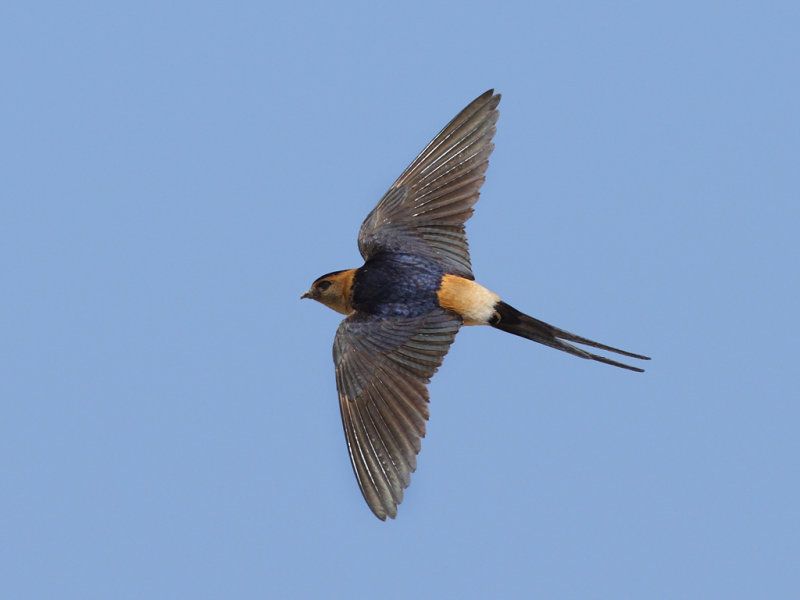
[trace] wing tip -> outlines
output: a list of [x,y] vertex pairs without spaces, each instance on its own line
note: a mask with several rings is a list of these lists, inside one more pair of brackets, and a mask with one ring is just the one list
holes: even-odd
[[478,96],[471,104],[483,104],[482,108],[484,108],[489,111],[497,110],[496,109],[502,97],[501,93],[495,93],[494,88],[491,88]]

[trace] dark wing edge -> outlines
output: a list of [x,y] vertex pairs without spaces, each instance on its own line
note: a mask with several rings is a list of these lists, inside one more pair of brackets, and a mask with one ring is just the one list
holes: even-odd
[[363,222],[359,234],[359,249],[365,260],[382,251],[401,251],[417,253],[432,259],[450,273],[473,279],[464,223],[470,218],[484,181],[489,157],[494,147],[492,142],[499,113],[497,109],[501,96],[489,90],[477,98],[459,113],[425,148],[406,169]]
[[386,318],[356,313],[343,320],[335,337],[333,353],[342,420],[351,463],[362,494],[371,510],[379,519],[394,518],[417,461],[429,414],[427,384],[442,362],[461,325],[461,318],[448,311],[437,310],[421,316],[408,318]]

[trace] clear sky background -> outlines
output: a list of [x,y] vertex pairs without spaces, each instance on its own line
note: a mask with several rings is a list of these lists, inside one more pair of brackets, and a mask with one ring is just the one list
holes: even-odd
[[[381,7],[368,2],[242,3],[13,3],[0,9],[0,486],[0,598],[178,598],[800,598],[800,378],[798,374],[800,175],[800,9],[797,2],[553,3],[411,2]],[[418,467],[396,521],[375,520],[361,498],[345,451],[330,351],[340,316],[299,296],[320,273],[361,265],[355,239],[362,219],[420,149],[467,103],[491,86],[503,94],[496,146],[469,234],[476,277],[514,306],[568,330],[653,357],[643,375],[591,363],[488,328],[463,329],[431,386],[431,419]]]

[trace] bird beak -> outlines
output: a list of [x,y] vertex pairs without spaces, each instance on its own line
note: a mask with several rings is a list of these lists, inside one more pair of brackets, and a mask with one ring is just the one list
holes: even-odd
[[301,295],[300,299],[311,298],[313,298],[313,289],[314,288],[310,289],[306,292]]

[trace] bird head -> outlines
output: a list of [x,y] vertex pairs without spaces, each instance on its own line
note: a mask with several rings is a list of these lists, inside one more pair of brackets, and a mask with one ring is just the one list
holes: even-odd
[[355,269],[340,271],[329,273],[318,278],[314,281],[310,289],[301,296],[301,299],[305,298],[309,298],[317,301],[340,313],[347,315],[354,311],[351,303],[352,291],[352,286]]

